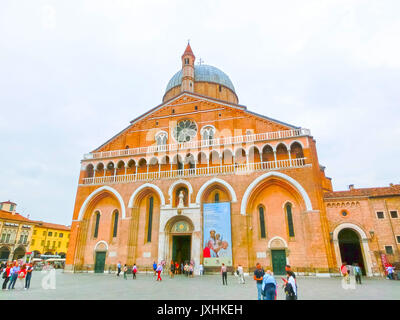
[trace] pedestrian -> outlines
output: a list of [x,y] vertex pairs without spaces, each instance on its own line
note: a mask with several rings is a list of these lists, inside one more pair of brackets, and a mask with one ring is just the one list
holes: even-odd
[[182,260],[181,265],[181,270],[180,268],[181,274],[184,274],[184,264]]
[[389,280],[394,280],[394,267],[392,265],[388,265],[386,268],[386,269],[388,276]]
[[227,285],[227,268],[224,263],[222,263],[221,270],[222,280],[224,286],[224,284]]
[[262,268],[260,263],[257,263],[256,265],[256,269],[254,272],[254,279],[256,282],[258,298],[258,300],[262,300],[262,287],[263,277],[265,273],[263,269]]
[[190,277],[194,277],[194,268],[193,264],[190,264],[189,267],[189,275]]
[[175,274],[179,274],[179,263],[180,262],[176,261],[175,266]]
[[204,268],[202,264],[200,264],[199,267],[199,273],[201,276],[204,275]]
[[123,275],[125,280],[127,280],[127,274],[128,268],[126,264],[125,263],[123,270]]
[[156,272],[157,268],[157,264],[154,260],[153,262],[153,266],[154,276],[156,276],[157,270]]
[[121,262],[119,261],[117,265],[117,275],[119,278],[119,276],[121,272]]
[[175,265],[174,261],[171,260],[170,267],[170,278],[174,278],[175,270]]
[[287,271],[287,279],[284,284],[284,291],[286,296],[286,300],[297,300],[297,290],[295,280],[293,276],[293,272],[291,271]]
[[162,281],[161,274],[161,273],[163,270],[162,265],[160,264],[158,264],[157,268],[156,266],[157,280],[155,281]]
[[27,266],[26,270],[25,283],[25,290],[28,290],[30,287],[30,283],[32,275],[33,267],[31,263],[28,263]]
[[137,279],[136,278],[137,269],[136,264],[134,264],[132,270],[133,279]]
[[239,263],[237,270],[237,272],[239,284],[245,284],[244,273],[243,268]]
[[189,267],[187,263],[184,265],[184,273],[188,278],[189,274]]
[[20,269],[18,275],[18,282],[17,289],[18,287],[21,291],[22,290],[24,289],[24,285],[26,272],[26,265],[23,265]]
[[262,289],[264,300],[275,300],[276,298],[277,288],[277,284],[275,279],[270,270],[267,270],[263,278],[262,287]]
[[11,276],[8,286],[8,291],[10,288],[13,289],[15,288],[16,279],[17,280],[20,269],[20,268],[16,261],[15,260],[13,267],[11,269],[10,274],[10,278]]
[[345,262],[343,262],[341,267],[340,269],[342,276],[343,276],[346,283],[349,283],[350,279],[349,276],[349,272],[346,266],[347,263]]
[[361,276],[362,274],[361,269],[358,264],[359,263],[354,263],[354,271],[356,282],[356,283],[361,284]]
[[7,283],[9,282],[10,278],[11,264],[6,264],[6,267],[3,273],[2,277],[4,280],[2,286],[2,290],[7,290]]
[[285,265],[285,271],[288,272],[286,271],[291,271],[292,273],[292,275],[295,281],[296,287],[296,295],[298,298],[297,283],[296,276],[290,265]]

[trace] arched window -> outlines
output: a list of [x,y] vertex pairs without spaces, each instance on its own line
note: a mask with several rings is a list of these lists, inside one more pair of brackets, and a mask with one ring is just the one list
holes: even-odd
[[148,216],[148,223],[147,238],[147,242],[151,242],[152,230],[152,224],[153,214],[154,198],[152,197],[149,198]]
[[95,238],[99,237],[98,236],[99,225],[100,219],[100,214],[101,213],[97,212],[95,214],[95,226],[93,236]]
[[119,212],[116,210],[115,212],[114,210],[113,232],[113,238],[117,237],[118,225]]
[[264,239],[265,237],[266,239],[265,219],[264,212],[264,208],[261,206],[259,206],[259,214],[260,232],[260,237]]
[[214,202],[218,203],[220,199],[219,194],[217,191],[214,196]]
[[287,214],[287,219],[288,229],[289,237],[293,237],[295,236],[294,229],[292,213],[292,205],[289,203],[288,202],[285,206],[286,216]]
[[215,128],[212,126],[206,126],[201,129],[201,133],[202,139],[206,141],[206,143],[208,143],[215,138]]

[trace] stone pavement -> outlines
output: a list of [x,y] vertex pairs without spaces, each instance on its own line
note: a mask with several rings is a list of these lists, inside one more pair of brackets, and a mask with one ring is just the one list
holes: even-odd
[[[130,299],[146,300],[157,299],[179,300],[183,299],[226,300],[256,300],[257,296],[255,281],[250,277],[246,277],[246,284],[238,284],[236,276],[228,276],[228,286],[223,286],[220,275],[196,276],[192,279],[178,274],[173,280],[164,274],[162,282],[156,282],[151,274],[138,274],[136,280],[132,280],[131,274],[126,281],[121,274],[120,278],[113,274],[102,274],[84,273],[80,274],[64,273],[59,269],[55,273],[55,289],[43,289],[42,284],[43,278],[46,287],[52,287],[49,275],[44,274],[39,271],[34,271],[31,283],[31,289],[26,291],[17,289],[8,291],[0,291],[0,300],[15,299]],[[371,279],[363,278],[363,285],[357,285],[355,289],[343,289],[340,278],[320,278],[298,277],[298,283],[299,299],[322,299],[326,300],[347,299],[400,299],[400,281],[393,281],[375,278]],[[278,288],[278,300],[285,299],[283,289]],[[278,284],[282,283],[281,278],[277,277]]]

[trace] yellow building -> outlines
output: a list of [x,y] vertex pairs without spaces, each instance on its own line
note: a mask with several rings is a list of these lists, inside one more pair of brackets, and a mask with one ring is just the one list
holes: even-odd
[[33,222],[27,218],[16,212],[16,204],[10,201],[0,202],[0,261],[9,261],[19,259],[24,257],[26,252],[29,251],[29,247],[33,229]]
[[67,252],[69,242],[70,234],[70,227],[68,226],[44,222],[42,221],[32,221],[34,224],[34,226],[31,243],[29,248],[31,252],[35,252],[35,258],[42,254],[49,255],[59,255],[64,259]]

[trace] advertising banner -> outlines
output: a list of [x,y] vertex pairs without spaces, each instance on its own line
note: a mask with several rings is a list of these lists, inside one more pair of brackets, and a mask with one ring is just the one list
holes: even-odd
[[212,266],[214,267],[219,266],[223,263],[227,266],[232,266],[232,251],[231,228],[230,202],[222,202],[220,203],[207,203],[203,204],[203,215],[204,219],[203,234],[204,241],[203,244],[203,250],[204,266]]

